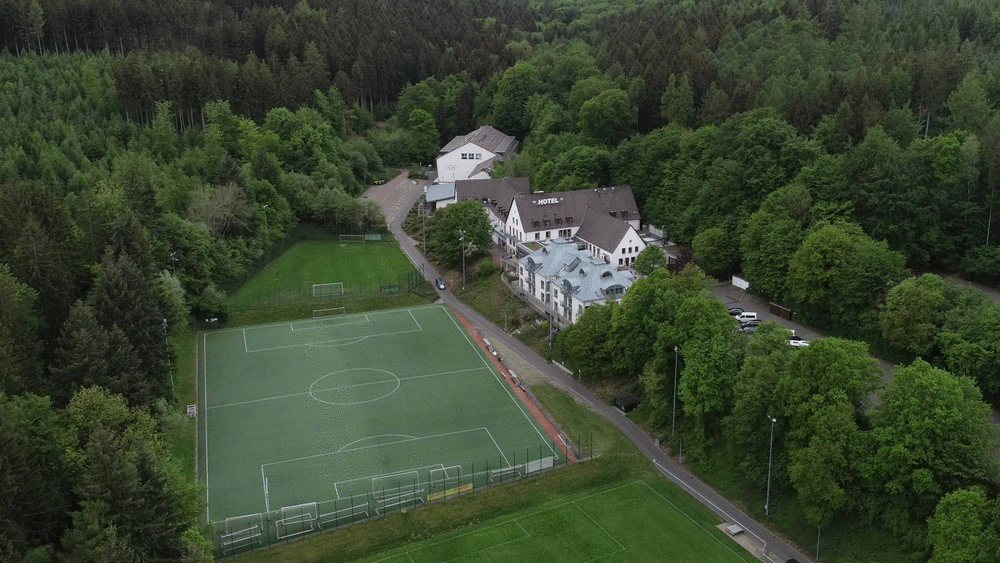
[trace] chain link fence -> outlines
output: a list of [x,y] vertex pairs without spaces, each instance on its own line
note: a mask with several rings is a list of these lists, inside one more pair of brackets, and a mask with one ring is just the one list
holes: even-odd
[[223,521],[209,523],[217,558],[223,558],[273,546],[314,532],[339,528],[456,497],[489,487],[514,481],[568,464],[571,459],[582,460],[592,457],[593,437],[587,437],[583,444],[590,452],[580,452],[580,442],[573,442],[560,434],[561,444],[552,443],[550,447],[540,445],[537,452],[530,450],[508,453],[508,465],[470,462],[464,465],[445,468],[429,473],[423,481],[413,472],[373,477],[368,492],[347,497],[299,504],[265,512],[227,518]]

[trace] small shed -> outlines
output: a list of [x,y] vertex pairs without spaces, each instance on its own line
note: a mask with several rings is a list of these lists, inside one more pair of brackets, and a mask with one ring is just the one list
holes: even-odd
[[614,398],[614,405],[623,412],[627,413],[634,409],[639,403],[638,398],[633,394],[628,393],[619,395]]

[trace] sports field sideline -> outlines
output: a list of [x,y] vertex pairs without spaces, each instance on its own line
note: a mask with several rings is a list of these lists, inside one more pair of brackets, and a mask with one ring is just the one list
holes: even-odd
[[268,514],[273,514],[275,539],[341,523],[343,517],[371,517],[565,462],[559,447],[543,431],[446,306],[435,306],[335,316],[204,333],[199,352],[199,473],[207,489],[207,516],[210,522],[227,522],[221,534],[243,533],[257,522],[267,531]]

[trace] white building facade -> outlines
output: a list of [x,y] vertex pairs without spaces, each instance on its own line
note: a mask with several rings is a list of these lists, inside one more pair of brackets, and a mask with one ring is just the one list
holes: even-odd
[[513,156],[516,152],[518,142],[514,137],[507,135],[488,125],[480,128],[466,135],[457,136],[440,150],[436,162],[438,175],[435,181],[439,183],[449,183],[461,180],[490,178],[489,171],[490,167],[495,160],[504,160]]
[[548,313],[554,323],[563,326],[575,323],[586,308],[593,304],[620,300],[626,291],[635,282],[635,275],[629,270],[621,270],[581,248],[581,243],[556,238],[549,241],[538,250],[521,259],[519,263],[519,286],[522,292],[530,297],[531,301]]

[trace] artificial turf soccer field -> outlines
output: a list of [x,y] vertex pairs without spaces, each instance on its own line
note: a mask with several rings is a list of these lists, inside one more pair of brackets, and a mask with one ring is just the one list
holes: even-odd
[[207,518],[213,522],[228,522],[223,534],[267,520],[255,515],[272,513],[277,524],[277,539],[340,522],[342,515],[372,517],[404,507],[415,506],[474,483],[477,487],[565,460],[447,307],[435,306],[335,316],[205,333],[200,347],[199,444],[199,471],[207,490]]
[[365,563],[411,563],[544,561],[548,563],[576,563],[594,561],[613,563],[651,562],[692,563],[733,563],[758,561],[755,557],[714,527],[714,519],[703,511],[680,507],[669,499],[666,483],[633,482],[562,499],[539,508],[499,518],[388,552],[359,560]]

